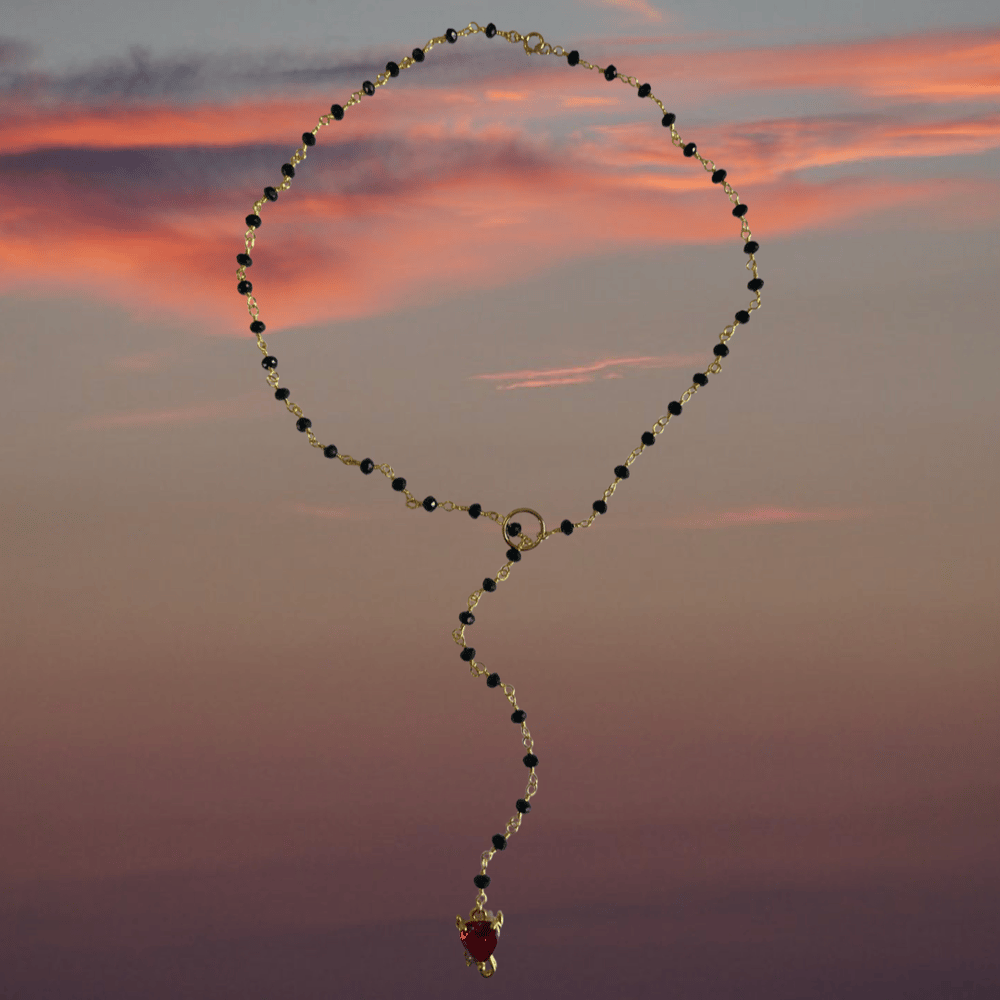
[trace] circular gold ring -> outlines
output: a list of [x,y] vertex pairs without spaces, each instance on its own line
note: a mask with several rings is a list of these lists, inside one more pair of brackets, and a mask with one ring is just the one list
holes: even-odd
[[[509,513],[501,522],[502,537],[508,546],[517,548],[520,551],[526,551],[535,547],[540,543],[545,533],[545,525],[542,516],[537,512],[529,508],[517,508]],[[521,512],[530,513],[538,519],[540,526],[540,530],[536,539],[529,544],[527,536],[522,535],[522,540],[521,544],[515,545],[507,534],[507,526],[510,519],[516,514]]]

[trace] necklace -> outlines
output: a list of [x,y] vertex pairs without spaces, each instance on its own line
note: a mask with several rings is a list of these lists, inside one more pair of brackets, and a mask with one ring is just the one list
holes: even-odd
[[[530,770],[525,795],[515,803],[516,814],[508,820],[504,833],[492,836],[492,848],[481,855],[481,871],[472,879],[479,892],[467,918],[455,917],[468,966],[475,962],[483,978],[492,976],[498,966],[493,954],[503,922],[503,911],[484,910],[487,897],[484,891],[492,881],[485,871],[495,852],[506,850],[509,837],[520,829],[523,816],[531,812],[530,800],[538,789],[534,743],[526,724],[526,713],[516,705],[515,689],[475,660],[476,650],[465,643],[465,629],[476,622],[473,613],[484,593],[496,591],[497,583],[507,581],[512,566],[553,534],[571,535],[575,528],[587,528],[608,509],[607,503],[620,482],[630,477],[629,467],[656,439],[672,418],[681,415],[685,403],[709,381],[705,373],[694,373],[692,386],[667,406],[668,413],[640,436],[641,443],[614,471],[616,478],[592,506],[593,513],[584,521],[563,520],[559,527],[547,530],[541,514],[527,507],[517,508],[505,516],[482,509],[481,504],[459,505],[449,500],[439,503],[431,494],[420,500],[407,489],[407,480],[397,476],[388,462],[376,465],[370,457],[359,460],[339,452],[334,444],[323,445],[313,434],[310,421],[296,403],[289,403],[290,389],[278,386],[277,358],[270,354],[261,335],[265,330],[245,270],[253,264],[249,252],[255,246],[255,233],[263,223],[258,213],[266,201],[276,202],[278,193],[289,189],[297,164],[306,158],[306,149],[315,145],[318,129],[344,118],[345,109],[360,103],[403,70],[423,62],[428,51],[445,42],[454,44],[459,37],[482,33],[490,40],[498,35],[513,44],[522,43],[526,53],[565,57],[569,66],[582,66],[602,73],[607,81],[619,80],[637,88],[638,98],[650,98],[663,111],[661,125],[670,129],[671,143],[682,149],[684,157],[695,157],[735,205],[732,214],[741,221],[741,237],[753,277],[746,287],[757,294],[748,307],[735,313],[735,322],[726,326],[713,350],[714,358],[705,371],[715,374],[721,371],[721,359],[729,355],[727,343],[739,325],[748,324],[751,310],[759,309],[762,281],[757,275],[756,250],[746,219],[747,206],[725,179],[728,173],[700,155],[694,142],[685,143],[675,128],[676,115],[668,113],[647,82],[639,85],[635,77],[619,75],[615,66],[599,67],[580,59],[578,51],[548,44],[538,32],[499,31],[491,21],[485,28],[472,21],[462,32],[451,28],[397,63],[390,61],[374,81],[366,80],[344,105],[335,104],[302,139],[303,144],[280,169],[284,179],[279,187],[264,187],[264,197],[254,203],[252,213],[246,217],[245,252],[237,255],[238,293],[247,296],[251,332],[256,335],[268,384],[275,390],[274,396],[297,418],[296,426],[327,458],[339,458],[344,465],[357,465],[366,476],[377,470],[391,480],[392,489],[405,495],[409,509],[467,511],[471,518],[485,517],[499,524],[508,561],[493,578],[487,577],[469,597],[467,609],[457,615],[462,626],[452,631],[453,640],[461,646],[460,659],[469,663],[472,677],[486,676],[487,688],[501,687],[514,710],[511,720],[520,727],[526,753],[522,762]],[[537,519],[540,529],[534,538],[522,534],[521,524],[511,519],[518,514],[528,514]]]

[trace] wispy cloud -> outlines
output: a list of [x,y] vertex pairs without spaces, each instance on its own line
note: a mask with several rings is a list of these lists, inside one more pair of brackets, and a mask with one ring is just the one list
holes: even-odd
[[671,368],[702,364],[706,358],[702,355],[668,355],[613,358],[604,359],[592,363],[567,367],[546,369],[529,369],[505,373],[489,373],[470,376],[471,380],[490,380],[508,382],[497,386],[498,390],[541,387],[592,382],[599,372],[606,378],[619,378],[623,375],[617,371],[603,371],[610,368],[615,369],[625,367],[654,368]]
[[701,513],[668,519],[662,522],[670,527],[689,529],[711,529],[745,527],[763,524],[850,520],[871,517],[875,512],[853,508],[822,508],[814,510],[799,510],[771,507],[754,507],[742,510]]
[[273,412],[273,406],[266,406],[266,398],[259,393],[251,393],[239,397],[223,400],[215,400],[189,405],[164,409],[143,409],[84,417],[70,423],[71,429],[85,429],[89,430],[128,427],[206,423],[225,418],[244,418],[252,414]]

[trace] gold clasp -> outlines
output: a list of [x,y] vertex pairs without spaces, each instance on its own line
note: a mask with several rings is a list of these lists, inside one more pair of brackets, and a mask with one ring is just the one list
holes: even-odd
[[[517,508],[504,517],[500,524],[503,538],[508,546],[516,548],[520,551],[527,551],[537,546],[542,540],[545,533],[545,525],[541,515],[537,512],[528,508]],[[538,519],[540,526],[539,534],[534,541],[529,541],[528,536],[522,534],[521,542],[515,545],[511,538],[507,534],[507,525],[513,515],[522,512],[531,514]]]
[[[545,44],[544,39],[540,32],[534,31],[523,36],[523,42],[526,53],[533,54],[540,54],[542,48]],[[539,38],[539,42],[534,46],[529,46],[529,40],[532,36],[536,36]]]

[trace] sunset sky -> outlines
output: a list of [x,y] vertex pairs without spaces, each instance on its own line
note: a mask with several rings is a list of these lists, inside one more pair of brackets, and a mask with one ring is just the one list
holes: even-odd
[[[185,0],[6,0],[0,20],[0,266],[4,555],[0,692],[0,1000],[279,1000],[517,998],[724,1000],[995,1000],[1000,994],[1000,467],[996,298],[1000,268],[1000,20],[994,0],[760,0],[565,0],[459,3]],[[682,156],[655,103],[621,80],[478,33],[439,46],[319,131],[288,190],[264,205],[247,275],[279,376],[321,443],[392,468],[414,496],[497,512],[537,509],[549,529],[586,520],[646,431],[661,430],[590,526],[550,537],[480,599],[464,637],[479,666],[516,690],[539,761],[531,812],[488,866],[487,908],[505,912],[490,985],[466,965],[454,918],[473,907],[481,855],[516,815],[530,776],[510,703],[458,656],[458,612],[508,561],[497,523],[459,511],[410,509],[387,475],[322,455],[267,383],[237,272],[249,212],[321,117],[414,48],[473,21],[527,33],[652,86],[684,140],[727,172],[759,249],[760,305],[734,332],[720,370],[662,425],[754,292],[734,206],[697,159]]]

